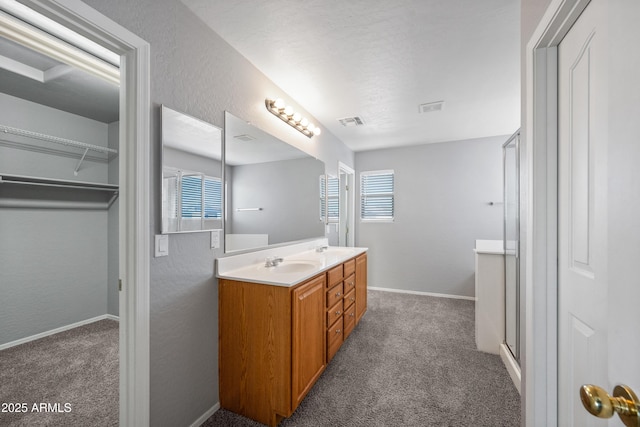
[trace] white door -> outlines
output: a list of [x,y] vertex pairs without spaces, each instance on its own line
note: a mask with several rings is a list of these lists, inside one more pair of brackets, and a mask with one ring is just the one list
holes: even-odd
[[[638,178],[640,162],[640,121],[639,58],[640,34],[636,20],[640,18],[638,2],[630,0],[592,0],[558,47],[558,146],[559,182],[558,283],[558,426],[602,426],[608,423],[589,414],[580,403],[579,389],[584,384],[597,384],[611,393],[615,384],[623,383],[640,392],[640,283],[637,266],[640,261],[640,182]],[[622,425],[617,415],[610,425]]]

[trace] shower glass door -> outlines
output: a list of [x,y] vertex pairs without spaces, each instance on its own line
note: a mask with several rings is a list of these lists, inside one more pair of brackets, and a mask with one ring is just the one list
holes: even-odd
[[504,184],[504,242],[505,264],[505,338],[506,344],[516,360],[520,363],[520,348],[519,344],[520,318],[519,257],[519,141],[520,134],[518,130],[503,146]]

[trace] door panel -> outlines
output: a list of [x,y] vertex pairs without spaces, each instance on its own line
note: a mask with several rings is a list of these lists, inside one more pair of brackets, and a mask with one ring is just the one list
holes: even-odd
[[601,368],[607,364],[607,167],[606,139],[608,114],[607,107],[607,50],[606,5],[604,0],[593,0],[558,47],[559,81],[559,154],[559,232],[558,236],[559,276],[559,356],[558,376],[559,384],[559,426],[581,426],[602,425],[600,421],[588,414],[582,407],[579,396],[579,387],[586,383],[607,384],[606,369]]

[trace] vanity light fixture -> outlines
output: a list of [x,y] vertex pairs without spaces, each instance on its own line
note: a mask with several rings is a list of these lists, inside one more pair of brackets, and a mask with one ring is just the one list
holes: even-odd
[[287,106],[283,100],[279,98],[274,100],[273,99],[265,98],[265,105],[267,110],[305,135],[310,138],[315,135],[320,135],[321,129],[313,124],[299,113],[294,111],[291,106]]

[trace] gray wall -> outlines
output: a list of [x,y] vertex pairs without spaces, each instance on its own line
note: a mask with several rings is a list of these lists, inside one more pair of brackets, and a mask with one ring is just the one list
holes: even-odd
[[[233,188],[228,209],[227,232],[241,234],[269,234],[269,244],[271,244],[324,236],[324,225],[320,220],[319,177],[324,174],[324,164],[313,158],[304,158],[291,160],[236,166],[232,168],[230,183]],[[251,208],[260,207],[262,211],[243,211],[237,212],[235,208]]]
[[[119,271],[119,198],[117,198],[108,210],[108,264],[107,295],[107,313],[111,315],[119,316],[119,290],[118,281],[120,276]],[[116,154],[109,162],[108,167],[108,182],[111,184],[118,184],[119,180],[119,158]],[[108,132],[108,145],[112,148],[118,148],[119,144],[119,122],[109,123]]]
[[[280,96],[289,100],[294,108],[311,119],[312,115],[295,103],[295,94],[287,95],[205,25],[178,0],[85,0],[89,5],[150,43],[151,47],[151,116],[152,166],[150,171],[153,187],[148,190],[151,203],[151,233],[159,233],[161,224],[160,151],[160,103],[220,127],[224,127],[224,111],[228,110],[278,138],[291,144],[325,162],[329,171],[336,173],[339,160],[353,167],[353,153],[325,129],[319,137],[314,137],[312,141],[265,110],[264,98]],[[189,425],[219,401],[217,363],[217,281],[214,276],[214,257],[222,255],[221,250],[211,250],[209,233],[186,233],[169,235],[169,256],[152,259],[150,297],[150,421],[152,426],[174,426]]]
[[[44,189],[37,187],[4,184],[0,188],[2,200],[13,199],[64,200],[68,202],[69,209],[0,208],[0,282],[3,288],[0,304],[0,345],[98,316],[107,314],[107,282],[109,263],[108,236],[110,231],[107,210],[84,210],[85,202],[104,200],[104,196],[91,191]],[[0,171],[4,173],[84,181],[107,182],[108,167],[106,162],[84,161],[77,177],[73,173],[79,159],[63,155],[64,148],[55,144],[22,139],[3,133],[0,137]],[[0,93],[0,109],[3,113],[3,124],[20,128],[105,146],[108,139],[108,125]],[[11,145],[12,141],[28,142],[29,150],[23,145]],[[117,244],[114,255],[117,260]]]
[[201,172],[208,176],[219,178],[221,177],[221,161],[201,156],[180,150],[178,150],[168,147],[163,147],[163,162],[164,166],[167,166],[193,172]]
[[356,152],[356,166],[357,190],[359,195],[359,174],[363,171],[386,169],[395,169],[395,220],[391,223],[364,223],[356,218],[356,246],[369,247],[369,286],[474,297],[474,245],[476,239],[502,239],[503,213],[501,205],[489,206],[488,201],[502,201],[502,145],[509,136],[504,136],[390,149]]

